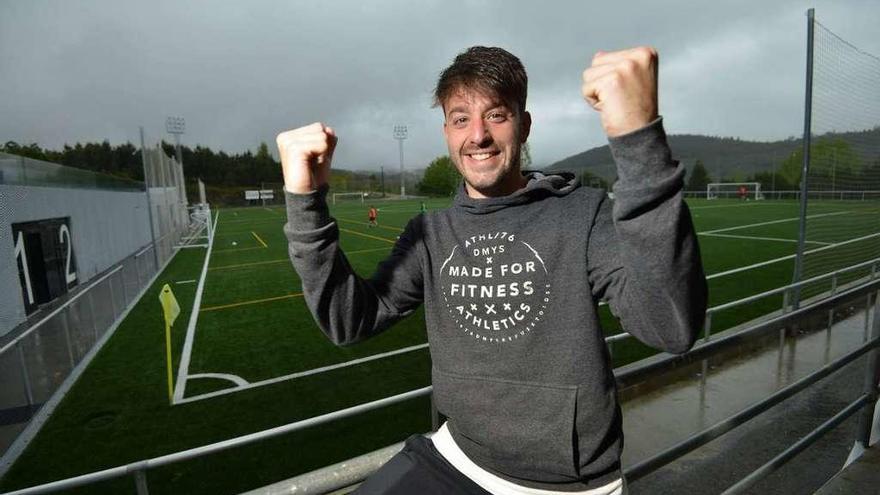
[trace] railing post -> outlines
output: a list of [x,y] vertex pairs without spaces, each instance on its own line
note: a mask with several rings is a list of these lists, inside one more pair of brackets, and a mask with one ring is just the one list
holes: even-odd
[[141,272],[139,256],[135,256],[134,258],[136,266],[137,282],[137,289],[140,289],[142,283],[141,278]]
[[869,335],[869,328],[872,294],[869,292],[866,297],[866,302],[865,315],[864,326],[863,343],[868,341]]
[[139,495],[149,495],[145,472],[142,470],[137,470],[133,472],[134,476],[137,493]]
[[112,309],[113,313],[113,322],[118,318],[117,309],[115,298],[115,293],[113,285],[113,277],[111,274],[108,278],[109,289]]
[[126,284],[126,274],[125,276],[126,268],[124,260],[121,265],[121,269],[119,273],[120,273],[122,280],[123,304],[123,311],[128,305],[128,300]]
[[790,294],[790,290],[785,290],[783,293],[783,298],[782,313],[784,314],[788,312]]
[[90,312],[92,320],[93,331],[96,343],[99,339],[98,324],[98,319],[95,311],[95,307],[93,297],[93,292],[94,288],[90,288],[88,292],[88,299],[90,308]]
[[70,363],[71,369],[75,368],[75,363],[72,349],[72,345],[70,333],[69,315],[71,306],[67,306],[64,310],[61,316],[61,320],[67,346],[67,351]]
[[20,341],[15,344],[18,352],[20,363],[21,371],[25,388],[27,400],[28,400],[28,406],[32,406],[34,403],[33,393],[28,374],[28,371],[24,354]]
[[[860,417],[857,442],[864,448],[869,448],[875,405],[878,399],[878,382],[880,382],[880,349],[874,348],[867,356],[867,362],[864,387],[865,393],[869,398],[868,405],[864,408]],[[871,340],[880,338],[880,301],[875,297],[874,306],[874,311]]]
[[833,324],[833,320],[834,308],[829,309],[828,316],[828,322],[826,330],[825,348],[824,357],[824,361],[826,364],[830,362],[831,348],[831,334]]
[[831,294],[832,296],[836,294],[837,286],[837,273],[835,272],[832,276]]
[[705,341],[709,341],[711,337],[712,313],[711,311],[707,311],[705,318],[704,329]]

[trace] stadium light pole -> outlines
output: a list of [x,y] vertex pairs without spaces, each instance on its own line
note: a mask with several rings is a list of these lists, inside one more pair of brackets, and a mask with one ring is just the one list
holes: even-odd
[[403,142],[407,137],[407,127],[404,125],[395,125],[393,131],[394,139],[398,140],[399,144],[400,166],[400,193],[401,199],[405,199],[405,188],[404,169],[403,146]]
[[177,161],[183,167],[182,155],[180,145],[180,135],[185,134],[185,120],[181,117],[166,117],[166,131],[170,134],[174,135],[175,139],[175,148]]

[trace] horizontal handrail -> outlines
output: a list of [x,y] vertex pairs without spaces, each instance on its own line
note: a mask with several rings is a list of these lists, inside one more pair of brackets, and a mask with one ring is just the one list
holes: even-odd
[[288,424],[210,444],[153,458],[45,484],[5,493],[2,495],[33,495],[53,492],[111,479],[177,462],[183,461],[237,447],[344,418],[430,394],[433,387],[429,386],[392,396]]
[[717,312],[773,295],[785,292],[789,290],[820,281],[827,278],[833,278],[840,274],[880,262],[880,257],[838,270],[817,276],[784,286],[734,301],[726,303],[707,309],[708,312]]
[[811,445],[825,434],[839,425],[871,402],[869,395],[862,395],[831,418],[815,429],[758,469],[723,492],[722,495],[733,495],[743,493],[759,481],[776,470]]
[[802,306],[795,310],[775,316],[769,319],[761,321],[738,332],[725,335],[713,340],[704,340],[689,352],[678,355],[666,354],[660,359],[646,362],[636,368],[625,369],[619,372],[615,369],[615,377],[620,388],[624,388],[631,383],[637,383],[667,368],[673,368],[701,362],[722,349],[733,347],[745,342],[794,323],[807,314],[825,309],[836,304],[840,301],[844,301],[867,294],[880,289],[880,278],[856,287],[839,292],[832,296],[814,302],[809,306]]
[[849,353],[768,397],[727,418],[704,430],[653,456],[625,469],[624,474],[627,480],[634,481],[647,475],[665,465],[732,430],[738,426],[753,418],[834,372],[875,348],[880,347],[880,338],[875,338]]
[[[829,278],[833,278],[843,273],[874,264],[880,263],[880,258],[874,258],[874,259],[863,262],[838,270],[806,279],[801,281],[736,300],[707,308],[707,315],[712,314],[774,295],[786,292],[799,287]],[[635,337],[627,332],[622,332],[605,338],[605,343],[611,343]]]

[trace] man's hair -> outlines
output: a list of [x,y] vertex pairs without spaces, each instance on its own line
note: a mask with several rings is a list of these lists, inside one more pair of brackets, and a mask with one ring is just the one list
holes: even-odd
[[461,89],[472,90],[499,97],[504,104],[520,114],[525,111],[528,79],[524,66],[518,58],[502,48],[492,47],[474,46],[457,55],[452,64],[441,73],[434,92],[434,105],[442,108],[447,100]]

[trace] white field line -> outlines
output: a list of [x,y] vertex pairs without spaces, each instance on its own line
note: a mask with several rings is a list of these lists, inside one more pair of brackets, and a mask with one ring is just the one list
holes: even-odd
[[279,219],[275,218],[264,218],[260,219],[250,219],[228,220],[225,221],[227,225],[230,224],[246,223],[250,224],[273,223],[277,223]]
[[[375,360],[382,359],[392,356],[427,348],[428,343],[418,345],[387,352],[345,362],[313,369],[243,385],[191,397],[175,401],[175,404],[187,403],[232,393],[236,393],[245,390],[299,378],[306,376],[318,374],[356,365]],[[191,378],[202,376],[208,376],[209,374],[202,375],[192,375]],[[224,377],[232,376],[234,375],[224,375]],[[217,377],[210,373],[211,377]]]
[[756,206],[761,206],[760,202],[755,202],[753,203],[742,204],[726,205],[700,206],[694,207],[689,207],[690,210],[706,209],[725,208],[737,207]]
[[[795,258],[797,254],[793,254],[774,259],[726,271],[713,274],[706,277],[707,280],[724,276],[760,267],[782,261]],[[811,254],[844,245],[860,241],[871,238],[880,236],[880,232],[837,243],[828,245],[804,252],[804,255]]]
[[[699,234],[704,235],[730,231],[760,226],[794,221],[798,221],[801,217],[794,217],[783,219],[770,221],[744,225],[725,228],[701,232]],[[810,215],[806,216],[806,219],[810,219],[851,213],[850,211],[840,211],[838,212]]]
[[240,387],[247,386],[248,382],[237,375],[221,373],[199,373],[189,375],[188,379],[206,378],[213,379],[222,379],[230,381],[234,383],[236,387]]
[[[209,241],[204,260],[202,271],[199,280],[188,325],[184,347],[179,366],[172,404],[177,404],[184,396],[187,378],[188,369],[190,362],[193,344],[195,329],[197,323],[199,311],[211,254],[213,246],[213,242]],[[212,232],[212,239],[217,227],[219,218],[219,210],[215,217]]]
[[194,283],[197,281],[194,279],[190,280],[186,280],[180,281],[175,282],[175,284],[187,284]]
[[[797,239],[774,238],[770,237],[748,236],[728,234],[708,233],[701,233],[700,235],[711,237],[734,238],[740,239],[772,241],[789,242],[798,243]],[[831,243],[816,241],[804,241],[807,243],[823,245],[830,245]]]

